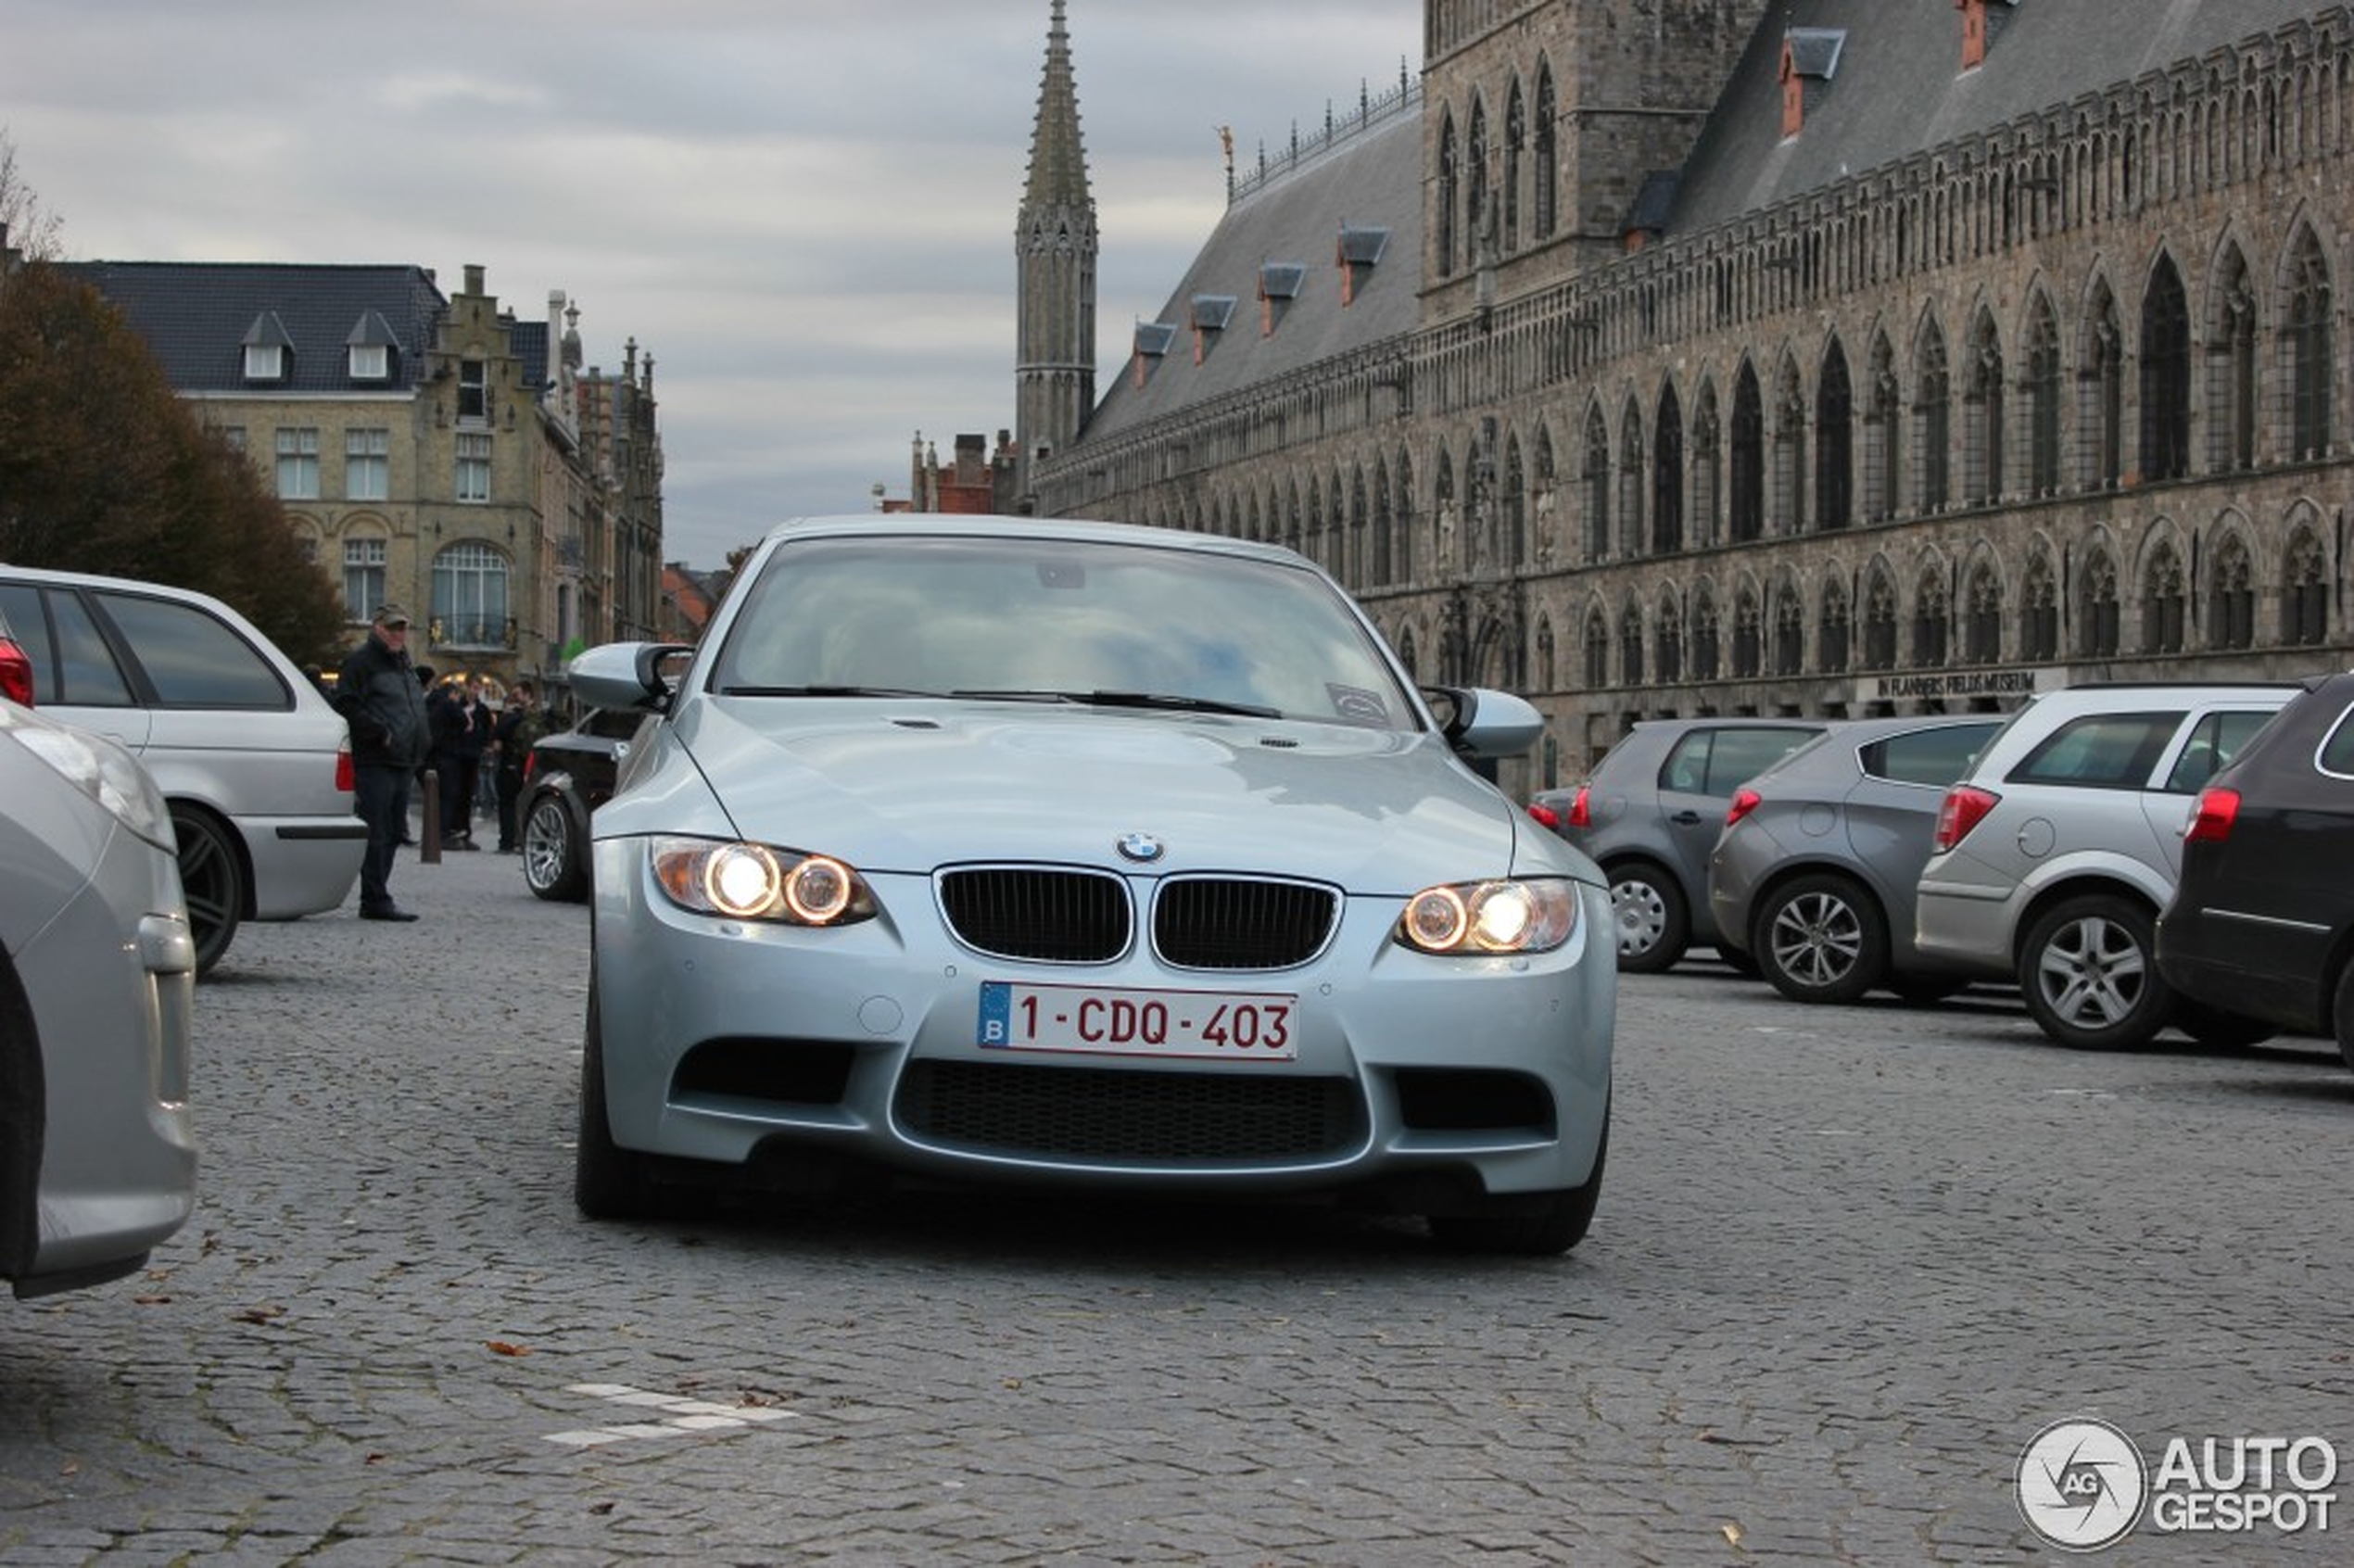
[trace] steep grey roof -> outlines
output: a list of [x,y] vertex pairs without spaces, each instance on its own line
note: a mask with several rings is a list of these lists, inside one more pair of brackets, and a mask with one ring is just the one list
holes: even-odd
[[[1684,171],[1670,232],[1707,229],[1834,182],[2069,101],[2336,8],[2303,0],[2028,0],[2002,6],[1985,64],[1965,74],[1960,69],[1961,27],[1955,9],[1941,0],[1784,0],[1761,23]],[[1803,68],[1820,66],[1824,34],[1843,34],[1831,79],[1809,84],[1803,130],[1789,143],[1782,140],[1779,64],[1786,31],[1798,32]]]
[[146,340],[177,392],[247,392],[241,348],[260,321],[281,329],[291,352],[291,378],[270,390],[315,396],[385,389],[386,383],[352,381],[348,352],[358,322],[379,318],[394,350],[392,388],[416,386],[424,351],[433,345],[436,323],[449,308],[429,272],[416,266],[92,261],[67,265],[67,272],[95,287]]
[[[1150,361],[1144,386],[1136,386],[1133,357],[1099,371],[1107,388],[1076,449],[1225,394],[1262,384],[1308,365],[1411,331],[1417,322],[1421,233],[1419,107],[1371,125],[1296,171],[1258,187],[1234,203],[1151,323],[1176,328],[1162,355]],[[1193,363],[1194,301],[1227,296],[1239,301],[1229,326],[1208,336],[1203,363]],[[1261,335],[1262,277],[1277,300],[1273,333]],[[1356,262],[1350,304],[1342,306],[1343,250]]]

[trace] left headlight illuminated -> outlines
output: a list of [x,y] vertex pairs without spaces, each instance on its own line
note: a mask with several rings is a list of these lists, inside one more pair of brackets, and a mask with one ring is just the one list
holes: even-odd
[[1408,901],[1394,937],[1399,943],[1433,955],[1463,955],[1538,953],[1559,948],[1576,930],[1579,904],[1576,884],[1568,878],[1500,880],[1436,886],[1423,890]]
[[649,854],[656,882],[674,904],[695,913],[814,927],[842,926],[872,918],[876,912],[870,891],[854,869],[832,857],[751,842],[663,838],[651,841]]

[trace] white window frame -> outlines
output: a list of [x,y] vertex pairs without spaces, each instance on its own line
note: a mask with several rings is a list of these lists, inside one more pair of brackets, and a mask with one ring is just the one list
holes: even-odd
[[343,588],[348,619],[356,622],[367,620],[386,597],[386,540],[380,537],[348,537],[344,542]]
[[345,499],[350,501],[385,501],[389,499],[389,429],[385,427],[353,427],[346,431]]
[[456,436],[455,499],[462,503],[486,504],[491,499],[492,436],[485,432]]
[[313,500],[320,499],[319,433],[317,427],[279,427],[275,433],[276,474],[277,495],[281,499]]

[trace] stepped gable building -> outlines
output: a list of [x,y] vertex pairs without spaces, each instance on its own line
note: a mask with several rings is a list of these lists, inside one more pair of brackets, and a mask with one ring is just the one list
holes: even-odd
[[375,605],[395,601],[420,617],[411,650],[440,673],[560,680],[564,661],[582,645],[653,633],[661,579],[660,451],[649,360],[631,345],[620,377],[583,367],[577,306],[552,292],[545,319],[519,319],[487,291],[483,268],[467,266],[462,291],[445,297],[433,272],[417,266],[98,261],[67,267],[114,304],[146,342],[177,393],[265,474],[297,529],[342,584],[351,640],[363,637]]
[[1425,0],[1423,73],[1236,179],[1225,217],[1073,440],[1034,461],[1027,484],[1035,509],[1282,540],[1335,570],[1426,681],[1496,683],[1527,694],[1551,721],[1545,750],[1504,781],[1524,790],[1581,773],[1637,718],[1720,713],[1842,715],[2008,707],[2026,692],[2079,679],[2290,677],[2353,663],[2347,499],[2354,398],[2336,280],[2354,257],[2354,13],[2305,0]]

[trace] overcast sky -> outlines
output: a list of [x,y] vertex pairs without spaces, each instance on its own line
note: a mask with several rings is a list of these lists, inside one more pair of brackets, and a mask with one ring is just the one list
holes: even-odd
[[[436,269],[448,293],[476,262],[503,306],[536,319],[554,288],[576,298],[588,361],[614,371],[631,336],[652,358],[665,456],[666,555],[707,568],[787,515],[867,509],[875,483],[905,496],[910,440],[918,429],[946,457],[959,431],[993,436],[1013,424],[1015,227],[1044,62],[1050,0],[7,0],[0,15],[0,125],[69,259],[418,264]],[[1420,70],[1416,0],[1067,0],[1082,126],[1100,226],[1098,386],[1122,367],[1133,321],[1157,315],[1224,206],[1221,124],[1233,127],[1240,166],[1398,81],[1402,64]]]

